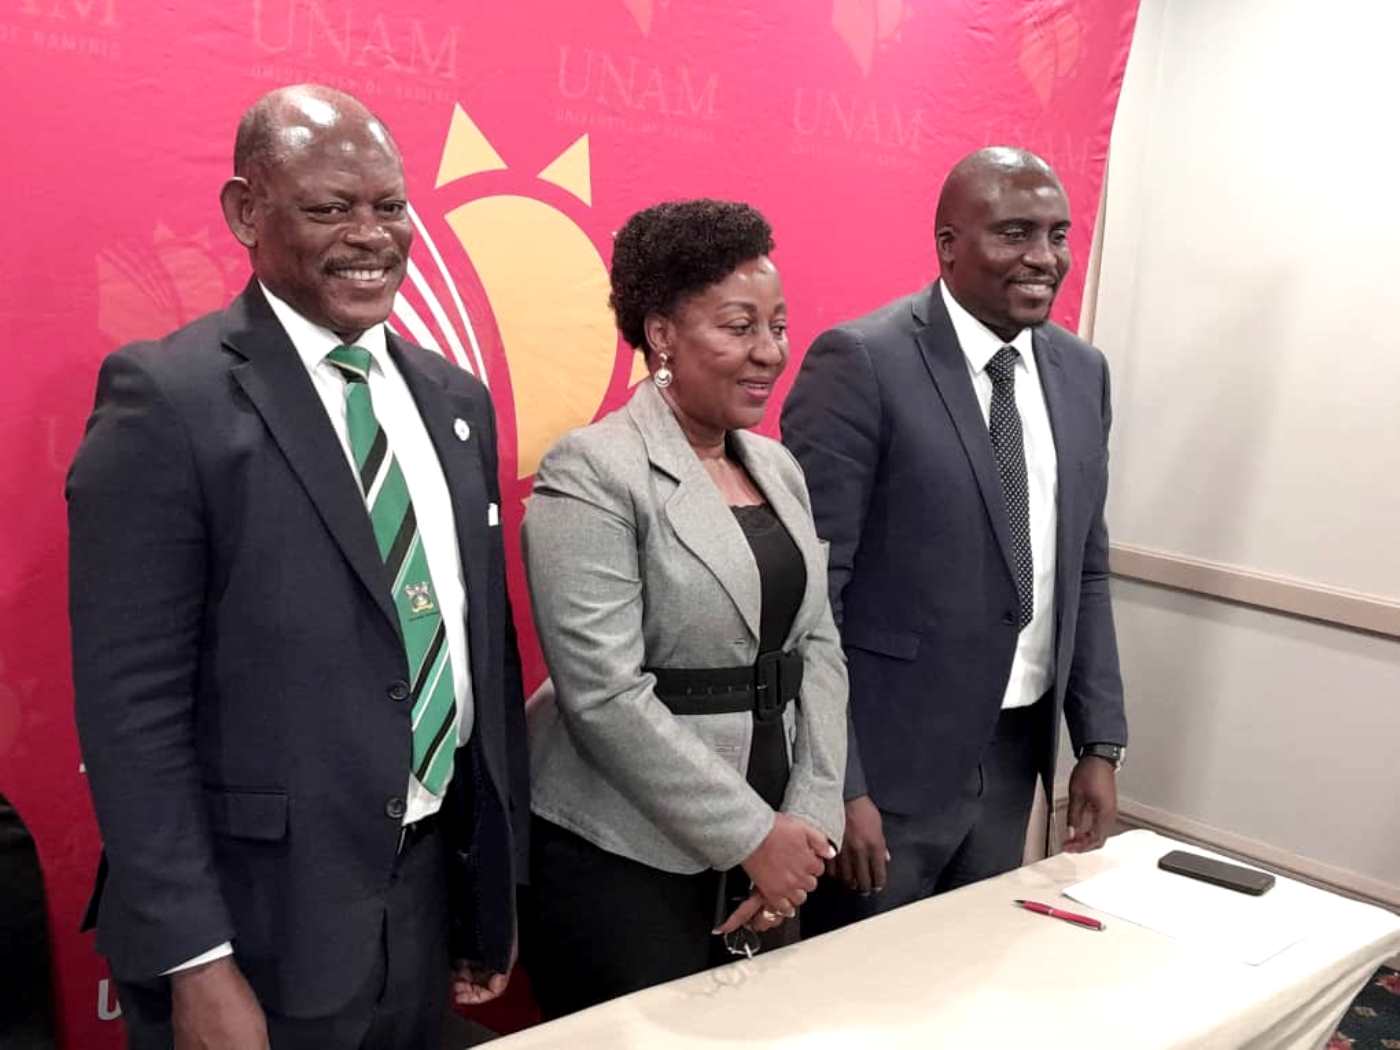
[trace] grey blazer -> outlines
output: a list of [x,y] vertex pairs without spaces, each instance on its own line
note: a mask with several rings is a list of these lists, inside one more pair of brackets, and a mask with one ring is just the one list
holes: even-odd
[[[532,811],[607,850],[663,870],[685,874],[734,867],[756,849],[773,826],[774,813],[745,782],[753,718],[745,712],[678,717],[654,696],[655,678],[642,667],[697,668],[748,665],[757,658],[761,578],[738,523],[652,383],[640,385],[627,405],[594,424],[571,432],[552,448],[540,465],[522,531],[535,622],[553,682],[531,713]],[[826,548],[816,535],[803,474],[795,459],[777,442],[740,430],[734,441],[743,464],[802,552],[807,588],[784,648],[803,653],[802,701],[785,712],[792,771],[782,810],[813,824],[838,845],[843,831],[847,685],[844,658],[828,603]]]

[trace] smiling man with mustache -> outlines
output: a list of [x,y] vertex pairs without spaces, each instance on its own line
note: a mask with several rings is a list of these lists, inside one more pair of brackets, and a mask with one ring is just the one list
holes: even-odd
[[783,412],[783,438],[805,468],[819,533],[830,544],[829,593],[848,659],[850,684],[845,841],[803,914],[804,937],[1011,869],[1020,863],[1037,778],[1051,790],[1062,713],[1079,759],[1070,780],[1068,851],[1098,848],[1117,817],[1115,774],[1127,737],[1108,585],[1108,541],[1104,522],[1110,406],[1107,364],[1097,350],[1047,320],[1057,291],[1070,266],[1068,203],[1061,183],[1044,160],[1025,150],[994,146],[968,155],[950,171],[939,197],[934,230],[941,280],[820,336],[809,351]]
[[94,412],[69,477],[72,629],[78,725],[105,852],[90,915],[116,978],[130,1046],[139,1050],[414,1050],[435,1045],[448,998],[477,1003],[501,994],[514,958],[514,883],[523,870],[528,794],[520,668],[504,581],[494,416],[486,389],[470,375],[385,329],[412,242],[401,156],[386,127],[355,98],[311,84],[273,91],[243,116],[221,202],[229,229],[248,252],[254,277],[234,304],[158,341],[123,347],[103,362]]

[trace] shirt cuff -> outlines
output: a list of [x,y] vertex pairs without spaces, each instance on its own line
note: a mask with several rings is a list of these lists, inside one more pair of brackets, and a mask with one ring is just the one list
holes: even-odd
[[232,954],[233,950],[230,942],[225,942],[185,962],[162,972],[161,976],[167,976],[178,972],[214,961]]

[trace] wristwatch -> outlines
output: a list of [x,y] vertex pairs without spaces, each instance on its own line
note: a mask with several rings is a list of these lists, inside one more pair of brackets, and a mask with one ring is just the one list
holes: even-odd
[[1106,743],[1091,743],[1085,745],[1080,751],[1077,757],[1082,759],[1087,756],[1099,757],[1108,761],[1113,765],[1115,772],[1120,770],[1123,766],[1126,752],[1126,748],[1122,745]]

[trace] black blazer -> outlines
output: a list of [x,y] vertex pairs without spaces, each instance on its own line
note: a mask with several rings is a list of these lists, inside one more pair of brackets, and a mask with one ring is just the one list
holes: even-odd
[[[830,543],[829,592],[848,658],[851,721],[845,796],[868,794],[886,811],[911,812],[952,797],[970,774],[994,732],[1018,636],[1008,521],[990,439],[960,346],[936,283],[821,335],[810,349],[783,410],[783,438],[805,468],[819,534]],[[1035,329],[1033,346],[1056,445],[1058,480],[1054,703],[1064,712],[1074,744],[1127,741],[1109,588],[1108,539],[1104,520],[1110,404],[1108,368],[1100,352],[1054,324]],[[1057,749],[1058,720],[1043,750],[1042,775],[1049,776]]]
[[[148,979],[227,939],[263,1004],[292,1016],[313,1016],[336,1010],[365,979],[376,952],[410,764],[409,705],[400,701],[407,670],[389,587],[357,482],[306,371],[255,281],[232,305],[160,340],[123,347],[102,364],[95,408],[68,479],[71,609],[78,728],[106,854],[94,902],[99,947],[121,979]],[[514,928],[514,883],[524,867],[528,783],[519,661],[506,590],[500,527],[488,523],[488,504],[499,503],[495,420],[488,394],[476,379],[434,354],[389,335],[389,348],[418,405],[450,490],[466,587],[475,720],[471,741],[460,751],[443,815],[452,848],[454,953],[500,970],[507,968]],[[453,431],[459,419],[471,429],[465,442]]]

